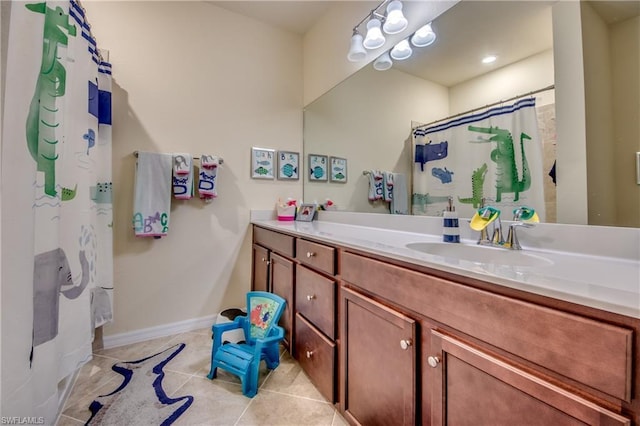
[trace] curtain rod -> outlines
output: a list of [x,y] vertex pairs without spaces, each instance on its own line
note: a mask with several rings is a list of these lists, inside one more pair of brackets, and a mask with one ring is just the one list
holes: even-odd
[[[133,154],[137,159],[138,156],[138,151],[134,151]],[[221,158],[219,158],[219,164],[223,164],[224,162],[225,161]],[[199,160],[200,158],[201,157],[193,156],[195,157],[191,157],[195,160]]]
[[505,100],[502,100],[479,107],[444,118],[433,121],[429,123],[414,127],[412,131],[429,126],[433,124],[471,113],[479,110],[521,98],[549,90],[553,90],[556,86],[553,84],[546,87],[542,88],[523,94],[509,98]]

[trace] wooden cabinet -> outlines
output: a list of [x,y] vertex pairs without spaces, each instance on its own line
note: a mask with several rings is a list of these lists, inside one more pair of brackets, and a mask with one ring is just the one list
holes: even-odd
[[326,277],[302,265],[298,265],[296,271],[297,278],[295,307],[297,312],[305,317],[322,333],[332,340],[336,337],[335,325],[336,307],[336,283],[334,279]]
[[322,244],[320,244],[301,239],[297,239],[296,244],[296,259],[305,264],[317,270],[330,275],[334,275],[336,270],[335,264],[336,264],[335,248]]
[[630,425],[629,419],[597,405],[566,389],[539,374],[534,374],[512,361],[491,353],[453,336],[433,330],[431,336],[433,354],[428,356],[428,368],[438,369],[430,390],[432,396],[431,413],[431,425],[485,425],[555,425]]
[[413,425],[415,421],[416,379],[416,335],[415,321],[405,315],[346,288],[342,291],[342,343],[340,361],[343,370],[342,383],[343,409],[346,417],[356,424],[369,425]]
[[254,291],[270,291],[269,278],[270,251],[264,247],[254,244],[253,246],[252,279],[252,284],[251,289]]
[[337,402],[346,419],[355,425],[537,425],[640,425],[640,320],[506,288],[479,280],[425,268],[316,241],[309,237],[296,237],[256,227],[254,232],[253,263],[253,288],[266,288],[284,297],[288,303],[288,310],[283,317],[289,348],[311,380],[329,402]]
[[296,259],[300,262],[296,267],[296,296],[295,300],[296,320],[296,354],[301,366],[325,398],[331,402],[336,402],[336,373],[335,368],[337,355],[336,350],[336,302],[337,284],[334,275],[336,271],[336,249],[327,245],[316,243],[298,238],[296,242]]
[[291,352],[293,349],[293,338],[294,286],[295,277],[294,272],[294,263],[290,260],[283,257],[275,253],[271,253],[270,264],[271,292],[280,296],[286,300],[287,304],[281,317],[279,325],[284,328],[284,344]]
[[268,291],[283,297],[287,303],[279,323],[285,330],[284,344],[291,352],[293,348],[294,312],[295,282],[295,264],[293,259],[295,252],[295,238],[291,236],[254,226],[253,231],[253,240],[252,283],[251,288],[255,291]]
[[314,325],[299,313],[297,313],[295,324],[295,342],[296,348],[295,352],[300,365],[315,385],[318,390],[328,401],[335,402],[335,379],[336,353],[336,345],[334,341],[329,339],[316,329]]

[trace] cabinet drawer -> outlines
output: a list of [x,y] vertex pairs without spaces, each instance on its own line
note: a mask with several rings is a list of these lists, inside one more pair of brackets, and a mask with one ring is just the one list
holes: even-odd
[[294,257],[295,239],[294,237],[254,226],[254,242],[289,257]]
[[312,242],[301,239],[297,239],[296,248],[296,259],[299,261],[331,275],[335,275],[335,248]]
[[335,302],[336,284],[334,280],[325,277],[301,265],[297,265],[296,270],[296,310],[317,327],[322,332],[331,339],[335,339]]
[[341,267],[343,279],[383,298],[421,314],[564,376],[570,378],[622,400],[631,401],[632,330],[488,292],[350,253],[343,253],[341,257]]
[[330,402],[335,402],[335,388],[334,384],[335,370],[335,360],[336,354],[335,347],[335,343],[329,340],[319,332],[303,317],[298,313],[296,316],[295,326],[296,332],[295,345],[299,363],[321,394]]

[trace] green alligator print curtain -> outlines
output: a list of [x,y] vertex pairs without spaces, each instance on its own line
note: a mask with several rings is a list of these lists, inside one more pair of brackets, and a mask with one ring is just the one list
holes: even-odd
[[90,358],[94,327],[111,321],[113,282],[111,156],[111,65],[101,59],[83,8],[76,1],[37,2],[28,1],[11,3],[3,121],[2,164],[3,198],[3,251],[12,253],[16,262],[4,262],[2,273],[2,383],[3,415],[42,418],[45,424],[54,424],[59,404],[59,385]]
[[541,220],[545,220],[545,204],[543,180],[548,171],[543,169],[542,142],[540,138],[534,98],[525,98],[511,104],[487,109],[431,125],[418,127],[413,130],[413,151],[414,158],[412,214],[417,215],[442,216],[449,196],[453,197],[454,204],[461,217],[472,217],[484,198],[486,204],[501,209],[504,214],[503,219],[511,220],[513,209],[522,205],[534,208]]

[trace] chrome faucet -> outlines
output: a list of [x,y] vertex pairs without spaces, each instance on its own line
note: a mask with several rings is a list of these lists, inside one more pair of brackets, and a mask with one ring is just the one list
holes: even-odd
[[533,214],[533,211],[526,207],[521,207],[514,210],[514,215],[513,219],[514,223],[510,224],[509,227],[507,239],[504,243],[504,246],[509,248],[513,250],[521,250],[522,248],[519,242],[516,231],[517,227],[531,228],[534,226],[532,223],[523,221],[522,218],[523,214],[528,215],[530,218]]
[[[514,250],[521,250],[522,248],[517,237],[516,228],[520,227],[529,228],[534,226],[532,222],[539,221],[537,215],[533,209],[523,206],[518,208],[513,211],[514,214],[513,221],[509,226],[506,242],[503,236],[502,225],[500,217],[500,211],[492,207],[484,207],[484,199],[482,205],[472,220],[472,229],[479,231],[480,235],[477,244],[482,245],[487,245],[506,248]],[[492,234],[490,238],[487,228],[493,222]],[[493,220],[490,218],[496,216]]]

